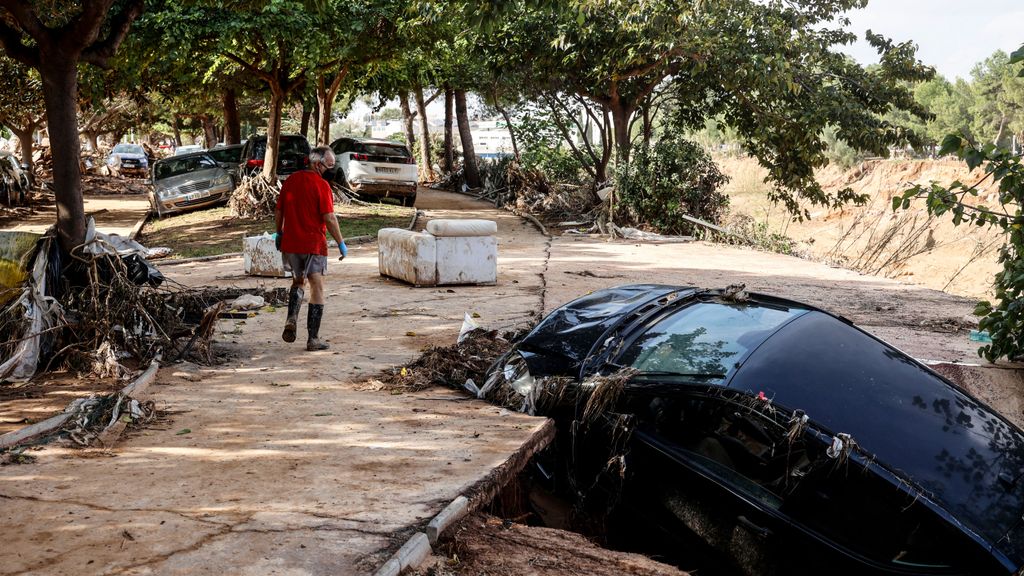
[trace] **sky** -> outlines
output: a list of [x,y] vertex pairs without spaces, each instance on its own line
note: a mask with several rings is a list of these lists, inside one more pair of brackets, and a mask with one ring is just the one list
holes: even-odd
[[[852,24],[850,29],[863,38],[865,30],[869,29],[899,42],[910,40],[918,45],[918,58],[924,63],[935,67],[938,73],[953,81],[957,76],[969,80],[971,68],[998,49],[1010,54],[1024,43],[1024,0],[870,0],[867,8],[849,13]],[[846,51],[863,64],[877,63],[877,53],[863,40],[856,45],[846,47]]]

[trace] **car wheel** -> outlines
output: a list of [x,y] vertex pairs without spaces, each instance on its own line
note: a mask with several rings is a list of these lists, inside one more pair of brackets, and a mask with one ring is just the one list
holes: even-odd
[[335,183],[341,187],[349,191],[351,190],[348,183],[347,178],[343,170],[339,169],[336,173],[335,178]]

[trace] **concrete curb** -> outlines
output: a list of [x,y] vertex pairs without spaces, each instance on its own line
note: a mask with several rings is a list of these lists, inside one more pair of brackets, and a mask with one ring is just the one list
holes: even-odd
[[433,552],[427,535],[421,532],[417,532],[375,573],[375,576],[398,576],[404,569],[417,567]]
[[473,497],[460,495],[431,520],[426,529],[426,533],[417,532],[375,572],[373,576],[399,576],[405,569],[417,566],[432,553],[432,545],[436,544],[445,531],[467,515],[483,506],[499,492],[511,477],[519,473],[534,455],[553,440],[555,432],[554,420],[547,419],[536,428],[530,438],[512,455],[469,489]]
[[135,225],[132,229],[129,234],[129,239],[135,240],[138,235],[141,231],[145,224],[147,223],[150,216],[150,212],[147,208],[147,210],[143,216]]
[[436,545],[439,537],[447,528],[465,516],[468,512],[469,499],[461,495],[454,500],[440,513],[431,520],[426,529],[427,536],[431,545]]

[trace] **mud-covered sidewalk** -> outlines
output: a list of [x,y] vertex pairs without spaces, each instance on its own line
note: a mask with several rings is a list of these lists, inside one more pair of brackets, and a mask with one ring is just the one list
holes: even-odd
[[[509,412],[442,388],[397,395],[366,382],[372,375],[415,358],[424,346],[452,344],[466,312],[475,313],[483,327],[504,329],[531,325],[540,314],[593,289],[636,281],[718,287],[743,281],[751,289],[809,302],[846,316],[919,358],[975,361],[963,322],[973,306],[971,301],[784,256],[706,244],[644,245],[593,237],[544,237],[528,222],[458,195],[424,191],[417,205],[429,217],[484,217],[499,223],[499,274],[497,287],[415,288],[378,276],[376,245],[354,246],[344,263],[330,263],[323,335],[332,345],[327,352],[305,353],[302,338],[290,346],[279,339],[285,311],[263,312],[250,319],[221,321],[217,338],[231,356],[226,364],[207,368],[168,366],[147,393],[165,413],[160,423],[124,438],[111,451],[42,450],[34,463],[0,468],[0,525],[6,540],[0,555],[0,574],[369,574],[457,495],[466,493],[537,434],[544,421]],[[165,266],[164,274],[188,285],[283,287],[288,282],[242,276],[241,258]],[[1020,425],[1020,403],[1015,393],[996,386],[981,395]]]

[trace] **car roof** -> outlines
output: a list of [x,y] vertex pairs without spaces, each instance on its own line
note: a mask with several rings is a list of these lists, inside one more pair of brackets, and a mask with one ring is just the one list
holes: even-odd
[[1018,484],[1024,469],[1024,433],[988,407],[909,356],[861,330],[818,310],[798,317],[778,330],[746,357],[727,386],[753,394],[762,393],[780,407],[803,410],[815,424],[833,434],[848,433],[865,453],[900,479],[912,482],[926,497],[990,542],[998,541],[1019,522],[1024,508],[1024,488]]
[[355,137],[349,137],[348,136],[339,138],[332,142],[332,145],[342,140],[350,140],[357,143],[368,144],[382,144],[406,146],[406,143],[401,141],[375,138]]
[[[168,161],[178,161],[186,158],[198,156],[209,156],[208,152],[204,150],[200,150],[202,151],[191,152],[183,154],[179,154],[167,157],[160,160],[154,163],[154,166]],[[212,161],[213,159],[211,156],[210,158]]]

